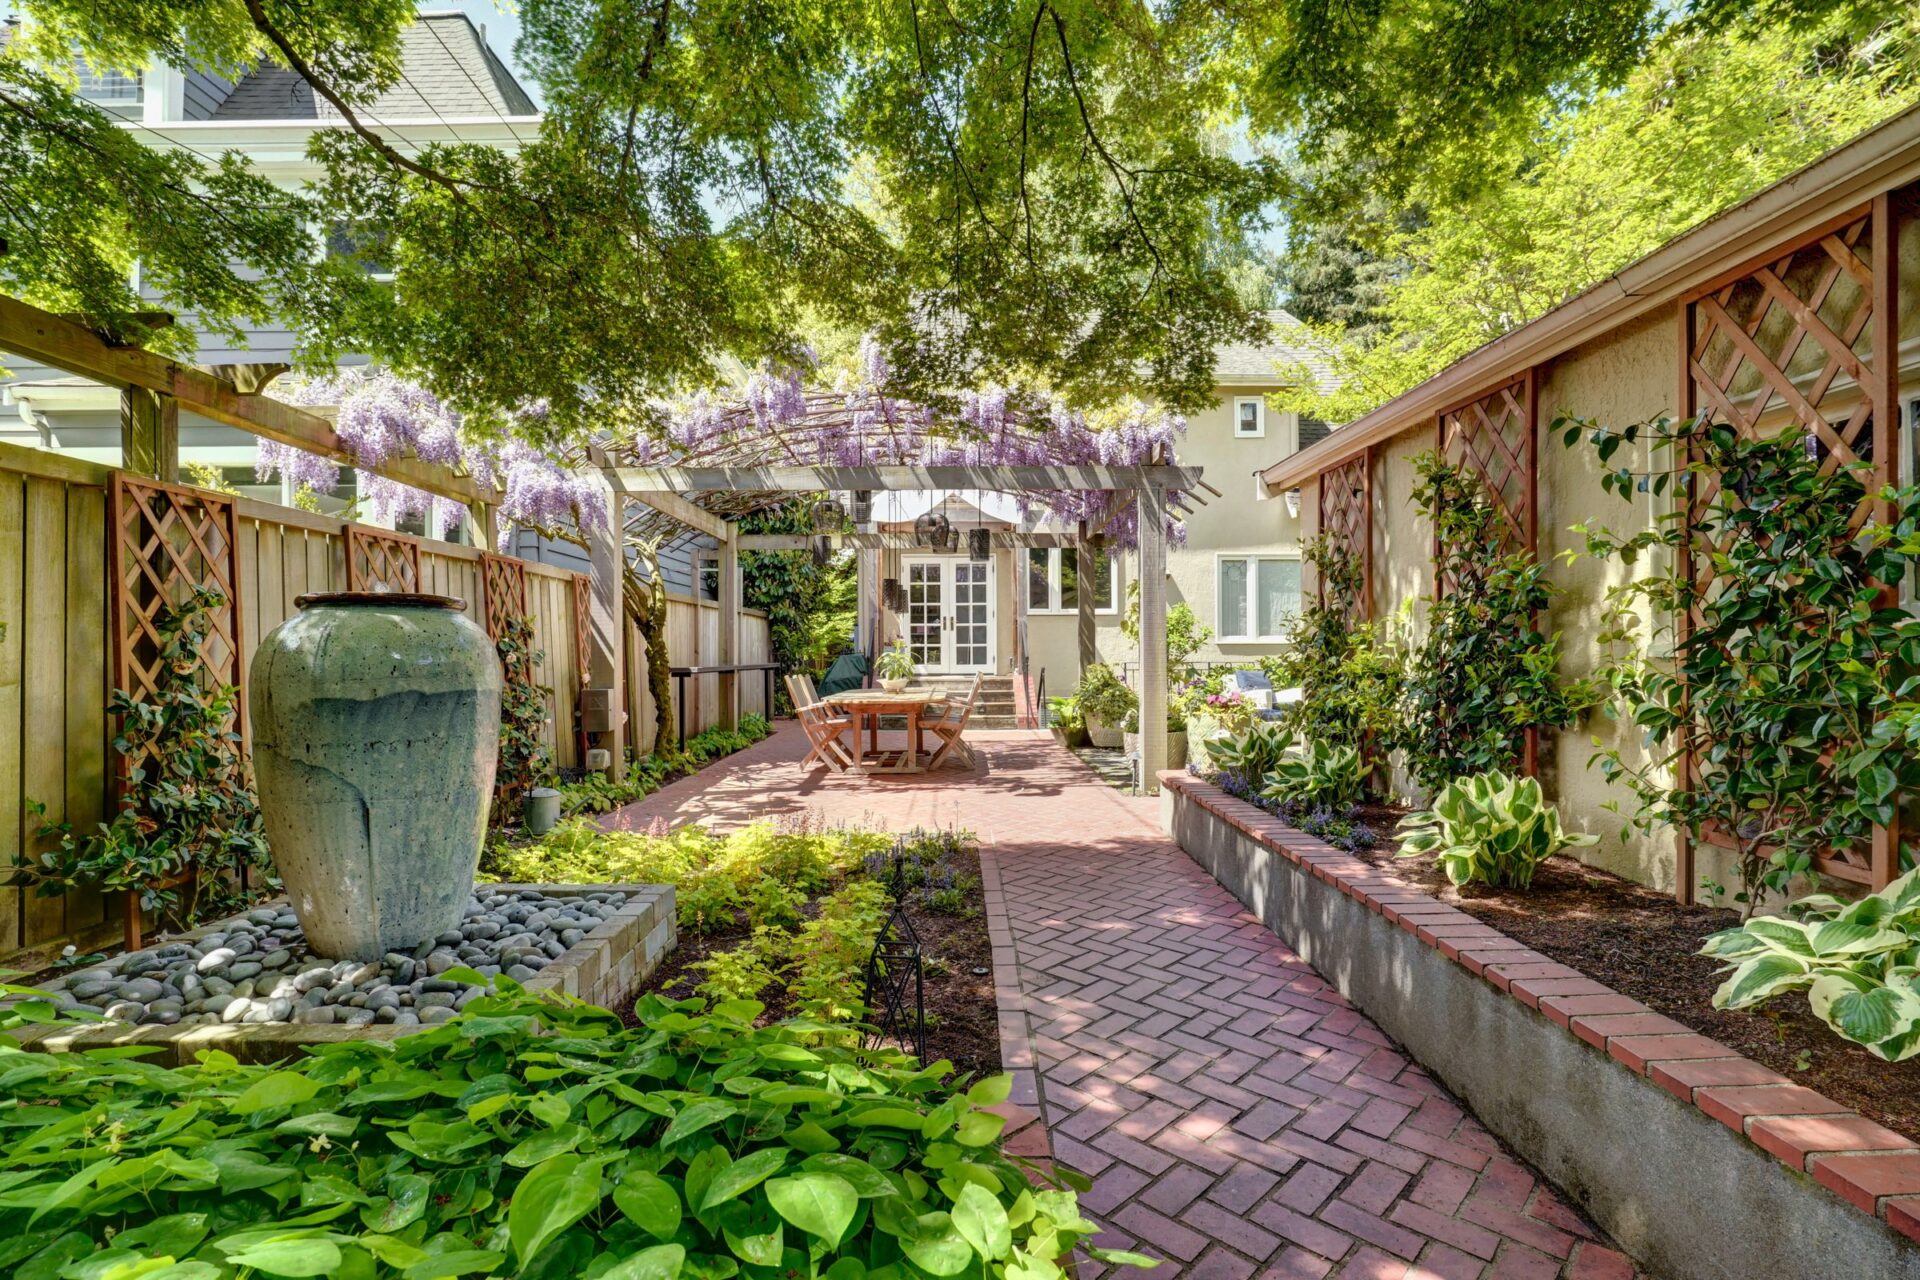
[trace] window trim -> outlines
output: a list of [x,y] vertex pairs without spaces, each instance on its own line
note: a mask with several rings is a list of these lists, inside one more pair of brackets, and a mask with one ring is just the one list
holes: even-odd
[[[1233,397],[1232,422],[1232,434],[1235,439],[1262,439],[1266,437],[1266,402],[1264,396],[1237,396]],[[1249,403],[1256,407],[1254,430],[1242,430],[1241,407]]]
[[[1287,635],[1229,635],[1225,627],[1222,605],[1221,578],[1222,565],[1227,561],[1240,561],[1248,566],[1244,604],[1249,625],[1258,618],[1258,562],[1267,560],[1302,564],[1302,557],[1297,553],[1244,552],[1216,552],[1213,582],[1215,598],[1214,618],[1215,640],[1217,644],[1277,644],[1287,642]],[[1304,573],[1302,579],[1301,604],[1304,609]]]
[[[1062,582],[1062,552],[1065,548],[1028,547],[1021,549],[1027,554],[1021,559],[1020,589],[1029,615],[1051,616],[1055,615],[1074,616],[1079,612],[1077,606],[1070,608],[1061,606]],[[1035,551],[1045,551],[1048,557],[1048,606],[1043,608],[1032,605],[1030,599],[1030,556]],[[1095,616],[1112,616],[1119,613],[1120,557],[1110,552],[1104,552],[1112,568],[1109,574],[1109,593],[1106,606],[1096,602]]]

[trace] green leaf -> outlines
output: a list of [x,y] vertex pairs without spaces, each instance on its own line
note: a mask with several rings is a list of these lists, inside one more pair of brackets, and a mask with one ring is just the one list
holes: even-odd
[[504,1163],[517,1168],[530,1168],[565,1152],[573,1150],[587,1135],[587,1131],[578,1125],[568,1125],[561,1128],[538,1132],[521,1141],[504,1156]]
[[870,1109],[849,1117],[847,1124],[861,1127],[882,1126],[908,1130],[916,1134],[921,1132],[926,1119],[920,1112],[906,1108],[881,1106]]
[[662,1241],[670,1240],[678,1230],[683,1217],[683,1209],[679,1196],[672,1186],[654,1174],[642,1171],[634,1171],[625,1175],[613,1191],[613,1200],[623,1214],[641,1228]]
[[716,1175],[703,1196],[699,1209],[704,1212],[735,1198],[781,1170],[790,1154],[787,1148],[769,1147],[754,1152],[733,1163]]
[[431,1184],[427,1178],[414,1174],[402,1174],[390,1178],[387,1185],[389,1200],[375,1213],[362,1212],[362,1221],[372,1230],[382,1233],[398,1232],[423,1216],[431,1191]]
[[842,1236],[855,1215],[859,1197],[851,1183],[833,1174],[821,1172],[803,1172],[797,1175],[775,1179],[766,1184],[767,1196],[775,1211],[790,1224],[825,1241],[830,1248],[838,1247]]
[[233,1114],[246,1115],[276,1107],[296,1105],[312,1099],[320,1090],[320,1085],[306,1075],[290,1071],[279,1071],[262,1076],[231,1102],[229,1109]]
[[912,1235],[902,1236],[899,1242],[902,1249],[915,1264],[934,1276],[957,1275],[966,1269],[976,1253],[956,1228],[947,1213],[937,1212],[918,1217]]
[[497,1252],[470,1249],[453,1251],[431,1257],[427,1260],[407,1268],[405,1274],[407,1280],[438,1280],[470,1274],[492,1274],[505,1260],[505,1255]]
[[1811,970],[1806,963],[1792,956],[1775,953],[1763,953],[1740,964],[1715,992],[1712,1001],[1715,1008],[1746,1008],[1810,980]]
[[524,1268],[548,1243],[600,1204],[600,1164],[570,1154],[555,1157],[529,1173],[512,1194],[508,1217],[509,1237],[517,1260]]
[[977,1184],[969,1183],[961,1192],[950,1213],[953,1225],[972,1248],[987,1262],[1005,1258],[1011,1247],[1011,1229],[1005,1208],[993,1194]]
[[963,1145],[976,1147],[988,1145],[999,1136],[1006,1123],[1004,1118],[988,1111],[974,1110],[968,1112],[962,1117],[954,1139]]
[[670,1146],[734,1115],[738,1109],[733,1103],[716,1099],[703,1099],[688,1106],[674,1118],[660,1138],[660,1146]]
[[233,1265],[249,1267],[273,1276],[299,1277],[330,1276],[342,1266],[342,1255],[337,1245],[327,1239],[310,1238],[294,1240],[260,1242],[227,1257]]
[[663,1244],[644,1249],[625,1258],[600,1275],[599,1280],[676,1280],[682,1269],[686,1257],[684,1248],[678,1244]]

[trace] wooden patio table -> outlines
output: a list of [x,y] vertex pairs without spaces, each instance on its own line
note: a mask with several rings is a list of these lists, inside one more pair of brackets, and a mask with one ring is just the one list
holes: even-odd
[[[908,690],[892,693],[879,689],[854,689],[826,696],[823,700],[846,711],[854,720],[854,743],[857,754],[856,765],[862,773],[917,773],[923,771],[920,761],[921,716],[931,706],[945,704],[948,695],[938,690]],[[907,723],[907,746],[903,752],[880,752],[877,742],[880,718],[890,715],[904,716]],[[868,751],[858,754],[861,722],[864,718],[868,731]]]

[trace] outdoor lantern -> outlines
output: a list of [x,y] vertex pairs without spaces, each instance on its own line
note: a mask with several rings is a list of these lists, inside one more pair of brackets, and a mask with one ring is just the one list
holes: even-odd
[[991,555],[991,537],[988,529],[977,527],[968,531],[968,555],[970,560],[976,562],[984,562],[989,560]]
[[945,515],[935,512],[927,512],[915,518],[914,525],[915,540],[920,544],[933,549],[941,549],[951,531],[951,524]]
[[958,548],[958,532],[948,522],[941,530],[935,545],[936,549],[946,552],[952,552]]
[[883,581],[881,594],[883,603],[889,611],[904,612],[907,606],[907,594],[903,585],[898,579],[890,578]]
[[1290,518],[1299,518],[1302,500],[1301,490],[1296,487],[1285,492],[1284,497],[1285,506]]
[[811,512],[813,530],[817,533],[826,534],[840,531],[844,526],[846,514],[840,503],[830,498],[814,503]]
[[813,551],[813,559],[816,566],[824,569],[830,563],[832,551],[832,538],[822,535],[815,540]]

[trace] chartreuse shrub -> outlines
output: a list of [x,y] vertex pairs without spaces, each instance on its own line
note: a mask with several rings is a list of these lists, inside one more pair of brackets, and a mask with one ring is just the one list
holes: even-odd
[[1262,795],[1281,804],[1311,809],[1352,806],[1363,797],[1368,770],[1356,745],[1341,746],[1318,741],[1308,743],[1303,751],[1282,756],[1268,769]]
[[625,776],[615,781],[597,773],[560,787],[563,812],[569,815],[606,813],[647,796],[672,779],[694,771],[713,760],[746,748],[770,735],[772,729],[765,718],[751,714],[741,718],[736,729],[729,730],[716,726],[702,731],[678,746],[668,744],[648,755],[630,762]]
[[526,1280],[916,1279],[930,1277],[1054,1280],[1074,1247],[1108,1263],[1145,1261],[1095,1248],[1072,1189],[1052,1187],[998,1148],[1003,1120],[983,1108],[1007,1098],[1006,1076],[950,1091],[945,1061],[921,1068],[900,1053],[811,1043],[806,1023],[754,1027],[758,1004],[641,1001],[637,1029],[590,1005],[529,997],[507,982],[455,1021],[392,1042],[354,1041],[321,1046],[290,1067],[244,1066],[215,1051],[196,1067],[164,1068],[118,1052],[52,1055],[0,1052],[0,1272],[26,1280],[218,1280],[223,1277],[520,1277]]
[[1513,778],[1496,771],[1453,780],[1442,789],[1429,810],[1411,814],[1400,823],[1400,857],[1434,856],[1453,885],[1480,883],[1495,887],[1528,888],[1538,865],[1566,848],[1596,844],[1597,836],[1563,831],[1557,811],[1545,800],[1537,779]]
[[1812,1011],[1838,1035],[1889,1061],[1901,1061],[1920,1051],[1920,872],[1908,872],[1877,893],[1849,903],[1821,893],[1793,902],[1788,917],[1755,917],[1736,928],[1710,935],[1699,954],[1721,961],[1730,973],[1712,998],[1715,1008],[1750,1008],[1784,992],[1806,989]]

